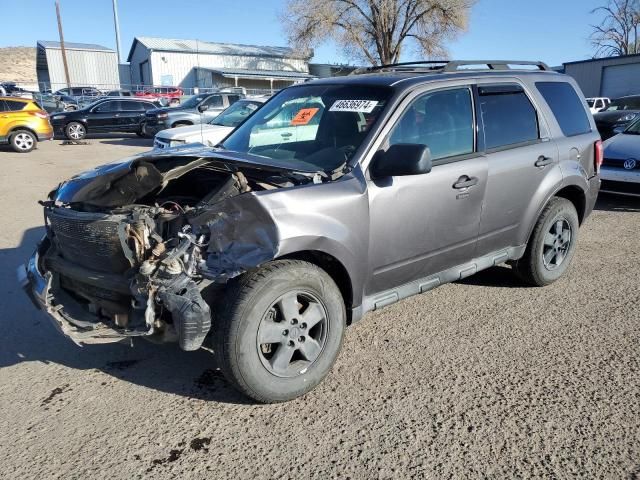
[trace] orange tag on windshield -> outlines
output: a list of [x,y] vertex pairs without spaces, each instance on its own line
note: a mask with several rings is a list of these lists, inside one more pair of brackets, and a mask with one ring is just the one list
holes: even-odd
[[318,112],[319,108],[302,108],[291,121],[291,126],[295,126],[304,125],[308,124],[313,117]]

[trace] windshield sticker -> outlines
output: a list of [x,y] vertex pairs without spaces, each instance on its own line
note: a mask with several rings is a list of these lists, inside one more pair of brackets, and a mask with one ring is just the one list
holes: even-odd
[[330,108],[329,111],[356,112],[365,113],[369,113],[377,106],[378,102],[373,100],[336,100]]
[[304,108],[299,111],[291,121],[291,126],[307,125],[319,110],[319,108]]

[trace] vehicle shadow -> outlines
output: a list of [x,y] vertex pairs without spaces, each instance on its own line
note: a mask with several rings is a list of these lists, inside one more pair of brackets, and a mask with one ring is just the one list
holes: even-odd
[[640,197],[635,197],[612,194],[601,192],[598,197],[594,210],[620,212],[640,212]]
[[130,137],[114,139],[100,139],[99,143],[108,145],[131,146],[147,147],[152,148],[153,146],[153,139],[149,138],[143,138],[135,136],[134,137]]
[[79,347],[58,332],[43,312],[33,305],[18,283],[16,273],[18,266],[25,262],[45,232],[43,226],[26,230],[18,247],[0,249],[0,346],[0,370],[25,362],[40,362],[46,364],[57,364],[77,370],[96,370],[114,378],[156,390],[190,398],[234,404],[252,404],[250,400],[235,391],[226,381],[217,367],[214,356],[211,352],[202,349],[195,352],[184,352],[175,345],[158,345],[142,340],[136,340],[134,349],[128,344],[108,344]]
[[489,287],[506,288],[530,288],[516,276],[511,267],[504,265],[499,265],[481,271],[471,276],[456,282],[460,284]]

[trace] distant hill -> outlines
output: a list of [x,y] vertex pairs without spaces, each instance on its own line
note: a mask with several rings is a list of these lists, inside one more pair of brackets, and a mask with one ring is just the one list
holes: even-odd
[[17,47],[4,47],[0,48],[0,81],[14,81],[22,83],[28,83],[32,84],[37,82],[36,69],[36,47],[25,47],[19,46]]

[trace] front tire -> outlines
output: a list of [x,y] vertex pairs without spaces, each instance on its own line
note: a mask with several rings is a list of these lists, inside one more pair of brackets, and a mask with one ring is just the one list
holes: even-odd
[[515,262],[514,269],[517,275],[525,282],[533,286],[545,286],[554,282],[562,276],[568,268],[575,253],[578,238],[579,220],[575,207],[568,199],[553,197],[543,210],[534,228],[523,257]]
[[27,153],[32,151],[36,147],[37,143],[37,137],[31,132],[27,130],[17,130],[11,134],[10,139],[10,144],[13,150],[18,153]]
[[310,263],[296,260],[278,260],[267,264],[258,270],[246,273],[232,282],[225,294],[225,301],[213,331],[214,348],[220,368],[230,383],[244,394],[262,403],[283,402],[302,396],[320,383],[331,369],[341,348],[346,321],[345,305],[337,285],[325,271]]
[[79,122],[71,122],[65,126],[65,136],[70,140],[74,141],[78,141],[83,140],[86,136],[87,131],[85,126]]

